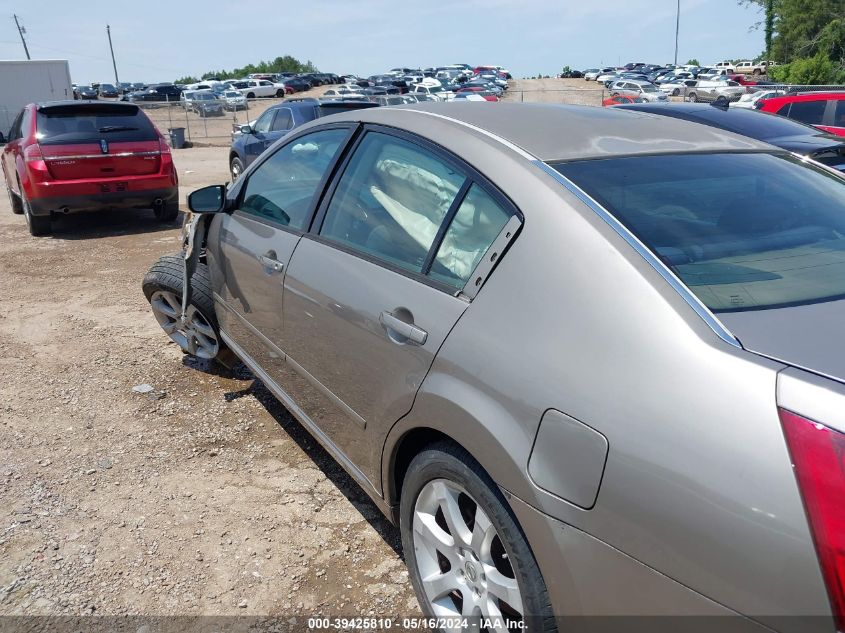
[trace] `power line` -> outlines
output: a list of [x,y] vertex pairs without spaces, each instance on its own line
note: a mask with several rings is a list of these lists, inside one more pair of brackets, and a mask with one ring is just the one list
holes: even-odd
[[31,58],[28,50],[26,41],[24,37],[24,33],[26,32],[25,28],[20,25],[17,15],[13,15],[14,20],[16,24],[25,52],[27,59],[28,60],[32,59]]

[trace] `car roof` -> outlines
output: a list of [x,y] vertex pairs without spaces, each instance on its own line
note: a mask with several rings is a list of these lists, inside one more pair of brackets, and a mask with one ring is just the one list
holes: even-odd
[[57,100],[53,101],[38,102],[34,105],[38,110],[59,107],[77,106],[81,108],[90,108],[91,105],[100,105],[104,107],[127,108],[138,109],[137,105],[131,103],[119,101],[78,100]]
[[766,101],[777,103],[783,103],[795,101],[807,101],[824,100],[845,99],[845,92],[841,91],[813,91],[797,94],[788,94],[772,98]]
[[794,120],[764,112],[740,108],[723,108],[704,103],[685,103],[659,104],[644,103],[620,107],[630,111],[643,112],[675,118],[674,119],[719,126],[723,126],[727,129],[736,129],[738,134],[749,135],[759,139],[768,139],[802,135],[831,138],[831,136],[816,128]]
[[619,107],[609,108],[554,104],[463,102],[425,102],[411,105],[361,110],[338,115],[337,120],[346,119],[401,127],[413,121],[424,121],[433,141],[440,135],[449,136],[460,130],[474,129],[484,135],[497,137],[544,161],[563,161],[629,155],[725,151],[774,151],[774,147],[756,140],[706,125],[662,117],[642,112],[622,111]]

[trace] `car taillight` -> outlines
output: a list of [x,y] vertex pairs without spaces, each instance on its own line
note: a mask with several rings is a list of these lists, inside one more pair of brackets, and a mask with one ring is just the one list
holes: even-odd
[[32,144],[25,147],[23,152],[24,158],[26,162],[39,161],[43,161],[44,159],[39,144]]
[[780,418],[808,518],[824,579],[826,583],[838,631],[845,631],[845,435],[825,426],[783,409],[779,409]]
[[169,146],[164,138],[160,136],[159,138],[160,152],[162,154],[169,154],[171,153],[170,146]]

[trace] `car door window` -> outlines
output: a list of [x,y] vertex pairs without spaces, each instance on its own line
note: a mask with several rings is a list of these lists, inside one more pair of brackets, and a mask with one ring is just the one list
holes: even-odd
[[22,110],[15,119],[10,129],[9,134],[9,141],[15,140],[21,137],[21,123],[23,116],[24,112]]
[[837,100],[835,103],[835,108],[834,117],[832,125],[838,127],[845,127],[845,99],[841,100]]
[[817,100],[815,101],[797,101],[792,103],[789,112],[789,118],[805,123],[813,125],[818,125],[822,123],[827,101],[823,100]]
[[264,113],[256,122],[254,127],[254,131],[260,133],[267,133],[270,129],[273,119],[275,112],[273,109]]
[[287,108],[281,108],[276,111],[276,115],[272,124],[271,131],[287,131],[293,127],[293,123],[291,110]]
[[349,163],[328,206],[320,235],[329,240],[410,271],[421,272],[441,224],[465,181],[464,175],[432,153],[410,142],[385,134],[370,132],[363,139]]
[[512,216],[512,212],[501,205],[477,183],[473,183],[460,205],[443,238],[428,274],[432,278],[458,288],[464,287],[473,271]]
[[246,185],[240,210],[245,213],[302,231],[307,221],[312,202],[331,163],[349,133],[347,129],[331,129],[318,131],[299,138],[283,146],[266,160],[250,175]]

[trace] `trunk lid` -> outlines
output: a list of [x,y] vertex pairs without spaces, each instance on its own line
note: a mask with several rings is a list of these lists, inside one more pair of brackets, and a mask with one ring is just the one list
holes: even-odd
[[845,383],[845,311],[845,298],[833,301],[757,311],[721,313],[717,315],[722,322],[739,340],[743,347],[747,350],[826,377]]
[[124,177],[158,173],[161,163],[159,134],[147,116],[136,105],[117,103],[82,103],[39,107],[36,122],[36,137],[49,172],[57,180],[69,180]]

